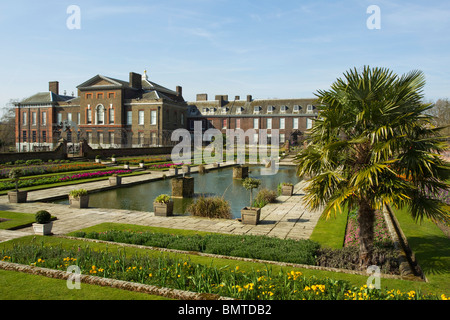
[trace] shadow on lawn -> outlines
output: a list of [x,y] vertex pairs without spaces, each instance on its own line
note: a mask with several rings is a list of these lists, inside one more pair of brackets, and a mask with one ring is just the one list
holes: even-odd
[[408,237],[408,243],[415,255],[417,262],[425,274],[441,274],[450,273],[450,239],[437,236],[427,236],[423,237]]

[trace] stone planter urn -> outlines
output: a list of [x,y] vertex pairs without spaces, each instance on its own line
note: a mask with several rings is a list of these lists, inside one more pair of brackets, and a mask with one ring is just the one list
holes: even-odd
[[69,193],[69,199],[70,207],[75,208],[88,208],[89,202],[89,196],[86,190],[82,189],[78,190],[74,190]]
[[145,163],[141,162],[142,163],[139,163],[140,168],[144,168],[145,167]]
[[112,157],[111,160],[113,163],[116,163],[116,158],[114,157]]
[[244,207],[241,211],[241,222],[244,224],[256,225],[259,223],[261,210],[260,208],[254,207],[252,206],[253,202],[253,196],[252,198],[253,189],[257,189],[260,185],[261,184],[261,180],[253,178],[247,177],[242,183],[244,188],[250,191],[250,206],[248,207]]
[[23,203],[27,202],[27,191],[9,191],[8,194],[8,199],[9,203]]
[[154,212],[155,216],[165,216],[163,217],[173,216],[173,205],[174,205],[173,201],[169,201],[168,203],[162,203],[154,202],[153,204],[154,208]]
[[52,234],[51,229],[52,231],[53,223],[52,221],[44,224],[36,223],[32,224],[33,230],[36,235],[48,235]]
[[110,186],[116,186],[121,185],[122,179],[122,177],[118,176],[112,176],[110,177],[109,178],[109,182]]
[[181,177],[179,178],[173,178],[172,181],[172,197],[175,198],[192,198],[194,195],[194,178],[192,177]]
[[178,168],[176,167],[170,167],[169,170],[169,174],[178,175]]
[[15,185],[15,190],[11,191],[8,192],[8,199],[10,203],[22,203],[26,202],[27,198],[27,192],[25,191],[20,191],[19,188],[19,181],[22,176],[23,176],[23,172],[22,169],[14,168],[13,169],[9,171],[8,175],[11,180],[14,181]]
[[191,167],[188,165],[183,165],[182,168],[184,174],[190,174],[191,170]]
[[207,172],[205,166],[202,164],[198,166],[198,172],[202,174],[203,174]]
[[40,210],[35,214],[36,223],[32,224],[33,229],[35,234],[40,235],[50,235],[52,229],[53,223],[51,220],[51,216],[49,212],[44,210]]
[[173,206],[174,204],[170,196],[165,194],[162,194],[157,197],[153,203],[155,216],[165,216],[163,217],[172,216],[173,214]]
[[281,195],[286,196],[292,196],[294,187],[293,185],[282,185],[281,194]]
[[244,179],[248,177],[248,170],[249,170],[248,166],[236,166],[238,167],[233,167],[233,179]]
[[256,225],[259,223],[261,210],[260,208],[252,208],[246,207],[241,210],[241,221],[243,224]]
[[125,170],[129,170],[130,168],[129,164],[124,164],[124,168]]
[[213,165],[213,168],[219,168],[220,167],[220,163],[214,162],[216,163],[213,163],[212,167]]

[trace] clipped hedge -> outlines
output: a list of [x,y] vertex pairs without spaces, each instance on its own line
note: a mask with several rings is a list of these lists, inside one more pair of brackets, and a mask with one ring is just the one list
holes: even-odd
[[216,234],[187,236],[162,233],[144,232],[140,233],[128,231],[113,230],[99,233],[95,232],[86,233],[77,231],[74,235],[78,237],[123,243],[189,251],[195,251],[212,254],[226,255],[246,258],[267,260],[311,265],[315,265],[315,257],[319,248],[319,244],[310,240],[303,240],[281,239],[269,237],[248,235],[242,236],[236,236]]

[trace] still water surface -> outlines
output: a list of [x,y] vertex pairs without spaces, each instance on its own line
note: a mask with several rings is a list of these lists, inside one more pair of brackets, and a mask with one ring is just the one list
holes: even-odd
[[[250,193],[242,185],[242,180],[237,180],[232,178],[232,167],[212,170],[205,174],[194,173],[190,175],[194,178],[194,190],[195,194],[194,198],[174,199],[174,214],[178,215],[185,214],[186,208],[198,197],[202,195],[209,196],[222,196],[229,201],[234,218],[240,218],[240,210],[244,207],[249,205],[250,199]],[[172,190],[171,179],[154,181],[142,184],[105,191],[90,194],[89,206],[94,207],[112,208],[153,212],[153,202],[156,197],[161,194],[165,194],[172,195]],[[292,166],[280,166],[276,175],[261,175],[262,166],[250,166],[249,176],[261,180],[261,185],[259,189],[266,188],[270,190],[277,190],[278,183],[287,182],[295,184],[302,180],[296,176],[296,167]],[[68,200],[62,200],[57,203],[68,204]],[[257,190],[253,190],[253,198],[256,196]]]

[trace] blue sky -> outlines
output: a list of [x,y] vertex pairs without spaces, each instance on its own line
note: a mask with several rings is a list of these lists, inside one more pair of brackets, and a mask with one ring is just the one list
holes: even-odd
[[[448,0],[412,1],[344,0],[340,1],[280,0],[238,0],[92,1],[18,1],[0,2],[0,32],[2,43],[0,54],[0,108],[11,99],[23,99],[35,93],[48,90],[48,81],[60,81],[60,90],[71,94],[79,84],[98,74],[128,80],[129,71],[141,73],[146,69],[151,80],[172,89],[180,85],[186,100],[194,100],[197,93],[207,93],[211,98],[219,94],[244,97],[249,94],[256,98],[310,98],[318,89],[326,89],[348,69],[365,65],[387,67],[400,74],[416,69],[422,70],[427,78],[426,99],[450,98],[450,4]],[[377,5],[381,10],[381,30],[369,30],[365,24],[370,15],[366,12],[369,5]],[[81,11],[81,29],[70,30],[66,24],[68,18],[67,9],[70,5],[78,5]]]

